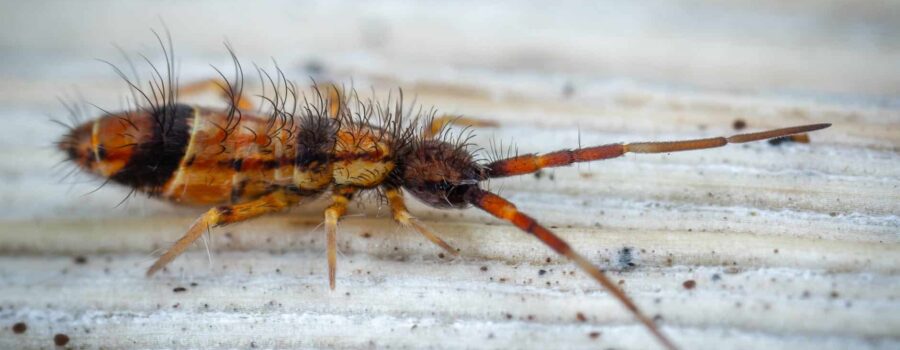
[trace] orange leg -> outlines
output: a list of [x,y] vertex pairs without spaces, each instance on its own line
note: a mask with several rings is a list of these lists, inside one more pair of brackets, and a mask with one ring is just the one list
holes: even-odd
[[243,96],[241,91],[236,91],[235,87],[223,78],[214,78],[195,82],[180,87],[178,91],[179,95],[185,96],[196,95],[211,92],[217,93],[225,100],[237,107],[237,109],[246,111],[254,109],[253,103]]
[[454,255],[458,254],[457,250],[448,244],[434,233],[426,226],[421,223],[409,213],[405,205],[402,193],[399,188],[386,188],[385,192],[391,208],[394,220],[402,225],[413,228],[432,242],[442,248],[449,253]]
[[205,232],[210,228],[247,220],[259,216],[279,211],[299,202],[299,198],[290,198],[282,192],[274,192],[253,201],[229,206],[222,206],[211,209],[195,221],[186,233],[147,270],[146,275],[150,276],[164,267],[182,253]]
[[353,195],[358,190],[348,187],[338,187],[333,190],[332,197],[332,203],[325,211],[325,216],[326,238],[329,280],[329,288],[335,290],[336,266],[336,257],[337,251],[336,242],[337,220],[346,213],[348,205]]
[[528,154],[497,161],[487,165],[489,172],[488,177],[494,178],[526,174],[535,172],[543,168],[565,166],[576,163],[619,157],[626,153],[666,153],[720,147],[730,143],[743,143],[804,133],[827,128],[831,124],[813,124],[754,133],[740,134],[729,137],[720,137],[704,139],[664,142],[646,142],[604,145],[573,150],[563,150],[542,155]]
[[551,231],[542,226],[529,216],[518,211],[514,205],[503,198],[487,191],[479,190],[470,190],[466,197],[470,203],[496,217],[510,222],[520,229],[533,235],[559,254],[569,258],[583,271],[587,273],[617,299],[668,349],[676,349],[675,345],[662,333],[652,319],[643,314],[631,299],[597,267],[588,260],[576,252],[563,240]]

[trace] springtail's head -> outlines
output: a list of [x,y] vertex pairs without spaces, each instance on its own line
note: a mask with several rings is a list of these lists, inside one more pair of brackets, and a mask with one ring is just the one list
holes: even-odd
[[474,161],[471,154],[467,151],[465,146],[437,140],[425,140],[416,144],[409,153],[405,156],[402,177],[403,186],[407,191],[420,200],[431,206],[439,208],[464,208],[471,204],[468,199],[468,193],[479,188],[478,183],[484,179],[484,168]]

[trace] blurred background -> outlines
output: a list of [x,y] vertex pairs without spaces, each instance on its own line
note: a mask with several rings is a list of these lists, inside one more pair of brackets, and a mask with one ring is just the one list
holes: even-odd
[[[230,40],[242,58],[266,63],[271,57],[296,70],[313,65],[354,76],[383,74],[410,79],[424,79],[477,76],[572,80],[576,82],[632,82],[667,88],[714,89],[760,93],[825,94],[889,98],[900,92],[897,64],[900,60],[900,14],[894,1],[865,2],[830,0],[826,1],[731,1],[648,1],[623,3],[611,1],[565,1],[551,4],[533,1],[500,1],[416,2],[394,1],[344,2],[277,1],[273,2],[210,1],[153,3],[145,2],[92,1],[76,3],[64,1],[6,2],[1,16],[5,29],[0,36],[3,52],[5,78],[28,78],[30,74],[54,74],[53,78],[65,81],[106,68],[84,58],[117,56],[113,43],[130,52],[154,43],[148,32],[164,21],[175,38],[182,60],[223,61],[221,41]],[[59,60],[83,61],[83,67],[60,67]],[[50,65],[59,68],[38,73],[37,67]]]
[[[42,157],[55,158],[48,146],[61,132],[43,119],[65,119],[68,113],[57,100],[86,101],[111,111],[121,107],[126,87],[102,59],[127,68],[122,51],[138,61],[138,70],[145,79],[149,71],[137,55],[147,55],[158,65],[164,62],[152,30],[172,32],[182,83],[214,76],[211,65],[230,71],[231,63],[223,43],[229,41],[246,68],[248,84],[257,82],[253,64],[270,69],[276,61],[290,78],[306,82],[311,78],[383,91],[397,87],[412,91],[423,105],[437,105],[441,111],[488,117],[514,124],[531,120],[577,128],[599,128],[619,141],[705,127],[711,122],[723,127],[739,116],[764,116],[778,127],[810,105],[876,112],[850,116],[869,119],[877,124],[862,136],[853,129],[844,129],[857,143],[896,147],[896,120],[900,106],[900,6],[892,2],[829,1],[774,1],[653,1],[630,3],[594,1],[567,1],[551,4],[529,1],[476,2],[336,1],[209,1],[156,3],[140,1],[70,1],[2,2],[0,41],[0,97],[6,125],[0,142],[8,162],[38,165]],[[53,209],[26,198],[6,193],[4,217],[39,216]],[[19,170],[5,170],[36,187],[48,181],[47,172],[23,177]],[[506,128],[479,140],[514,140],[520,130]],[[566,131],[561,147],[573,147],[577,132]],[[539,105],[548,103],[565,105],[565,110]],[[723,106],[716,103],[723,98],[737,99]],[[815,122],[833,121],[818,115]],[[101,204],[111,200],[100,193]],[[37,146],[41,156],[31,156]],[[74,191],[90,191],[90,185]]]
[[[62,58],[85,62],[85,68],[101,67],[88,59],[118,55],[111,43],[130,51],[153,44],[148,31],[165,22],[174,36],[183,60],[222,60],[222,39],[229,39],[244,59],[266,62],[271,57],[296,70],[312,63],[337,72],[360,74],[389,73],[411,79],[457,76],[461,73],[529,77],[554,77],[579,81],[630,81],[667,87],[725,89],[730,91],[816,93],[890,98],[900,92],[897,64],[900,60],[900,14],[894,1],[828,1],[652,1],[646,2],[566,1],[550,4],[534,1],[454,1],[278,2],[210,1],[153,3],[138,1],[93,1],[74,3],[66,1],[6,2],[0,18],[5,29],[0,36],[3,53],[5,78],[27,78],[39,66],[50,65]],[[42,72],[64,79],[82,70],[60,70]]]
[[[254,64],[271,70],[274,61],[295,81],[332,81],[383,94],[401,87],[423,105],[499,122],[500,127],[478,130],[476,143],[515,142],[522,153],[615,142],[678,139],[732,134],[739,119],[751,130],[830,121],[836,126],[812,135],[812,144],[777,147],[763,143],[675,155],[641,155],[549,172],[549,177],[525,177],[493,183],[522,208],[557,229],[600,264],[611,269],[642,306],[662,317],[676,341],[688,348],[895,348],[900,346],[900,217],[900,3],[893,1],[559,1],[13,1],[0,1],[0,266],[0,348],[46,347],[56,331],[72,335],[72,344],[118,347],[225,347],[272,346],[530,348],[652,347],[654,343],[609,297],[530,239],[474,211],[447,213],[411,203],[412,209],[466,253],[449,263],[415,235],[397,229],[376,204],[352,209],[378,218],[342,221],[340,293],[326,291],[322,241],[317,227],[324,201],[296,209],[290,216],[246,225],[215,237],[208,257],[202,246],[176,261],[172,272],[153,280],[143,278],[143,270],[153,259],[150,251],[172,242],[202,209],[182,208],[138,197],[116,207],[129,190],[109,185],[93,193],[100,181],[77,175],[67,178],[52,143],[65,131],[48,120],[69,117],[59,100],[89,102],[113,111],[123,105],[127,87],[103,60],[127,68],[122,51],[138,60],[137,69],[146,79],[141,53],[158,65],[164,62],[152,30],[172,33],[181,82],[211,78],[214,65],[230,73],[231,61],[223,43],[229,42],[243,63],[252,94],[256,78]],[[8,325],[23,320],[32,326],[26,336],[13,336]],[[173,287],[195,285],[188,293],[172,294]],[[698,282],[698,289],[687,291],[686,279]],[[220,103],[209,95],[198,103]]]

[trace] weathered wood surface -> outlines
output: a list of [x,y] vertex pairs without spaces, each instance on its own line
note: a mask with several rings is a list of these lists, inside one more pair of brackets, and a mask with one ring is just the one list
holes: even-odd
[[[604,143],[729,135],[736,118],[746,121],[749,130],[828,121],[835,126],[811,135],[812,143],[775,146],[759,143],[668,155],[635,155],[489,183],[521,208],[548,225],[612,275],[683,348],[782,348],[825,349],[900,348],[900,107],[896,8],[828,5],[702,6],[708,16],[723,16],[750,26],[742,31],[719,22],[691,28],[688,15],[674,13],[670,23],[654,23],[674,4],[655,9],[613,8],[642,22],[599,23],[617,16],[596,12],[597,23],[571,4],[541,17],[539,6],[448,6],[435,10],[387,4],[356,9],[318,5],[269,18],[274,35],[214,19],[237,10],[234,3],[204,11],[188,4],[160,10],[182,48],[182,80],[211,75],[207,61],[226,62],[217,43],[224,36],[251,56],[275,55],[292,76],[304,79],[311,56],[332,75],[381,92],[397,87],[440,110],[496,120],[501,127],[476,130],[478,144],[514,140],[520,154]],[[390,222],[387,209],[365,200],[340,225],[338,290],[327,289],[321,201],[283,214],[215,230],[207,252],[202,243],[153,279],[143,275],[157,250],[174,241],[203,209],[186,209],[139,198],[115,207],[127,191],[111,185],[88,195],[98,181],[60,180],[64,171],[50,168],[61,158],[49,145],[60,132],[43,117],[65,115],[55,98],[77,85],[88,100],[115,109],[124,88],[101,64],[90,61],[112,41],[136,47],[153,45],[147,30],[156,20],[132,13],[141,6],[104,4],[113,15],[107,24],[87,10],[54,3],[70,13],[37,14],[44,4],[1,11],[9,27],[33,19],[45,32],[4,33],[0,127],[0,348],[53,348],[53,334],[69,334],[72,348],[256,347],[421,348],[651,348],[656,344],[609,295],[534,239],[475,210],[441,212],[414,203],[410,208],[462,252],[459,258],[441,258],[439,248]],[[502,25],[531,19],[546,24],[532,37]],[[342,14],[345,22],[324,38],[309,32]],[[240,9],[250,17],[268,12],[255,6]],[[24,335],[11,332],[16,321],[29,325]],[[198,29],[191,21],[207,21],[220,26]],[[546,17],[561,19],[573,14],[571,22],[548,24]],[[496,27],[480,17],[499,12]],[[617,35],[603,36],[603,30],[621,28]],[[785,30],[763,29],[762,21]],[[408,46],[429,38],[418,50]],[[854,24],[873,31],[853,32]],[[671,39],[664,29],[679,29]]]

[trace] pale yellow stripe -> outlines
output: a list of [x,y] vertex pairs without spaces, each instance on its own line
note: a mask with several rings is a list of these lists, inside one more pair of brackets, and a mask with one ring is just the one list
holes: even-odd
[[175,189],[184,183],[184,170],[187,160],[193,157],[195,150],[195,139],[196,135],[201,128],[203,120],[197,110],[198,109],[193,109],[192,128],[187,148],[178,168],[175,173],[174,179],[169,183],[163,197],[171,197],[174,193]]
[[[284,153],[284,145],[287,140],[288,133],[284,130],[279,130],[278,141],[273,141],[275,144],[275,159],[280,162]],[[274,179],[276,183],[281,184],[285,184],[285,182],[290,182],[293,177],[297,175],[295,171],[290,178],[285,176],[284,169],[286,167],[278,165],[274,172]]]

